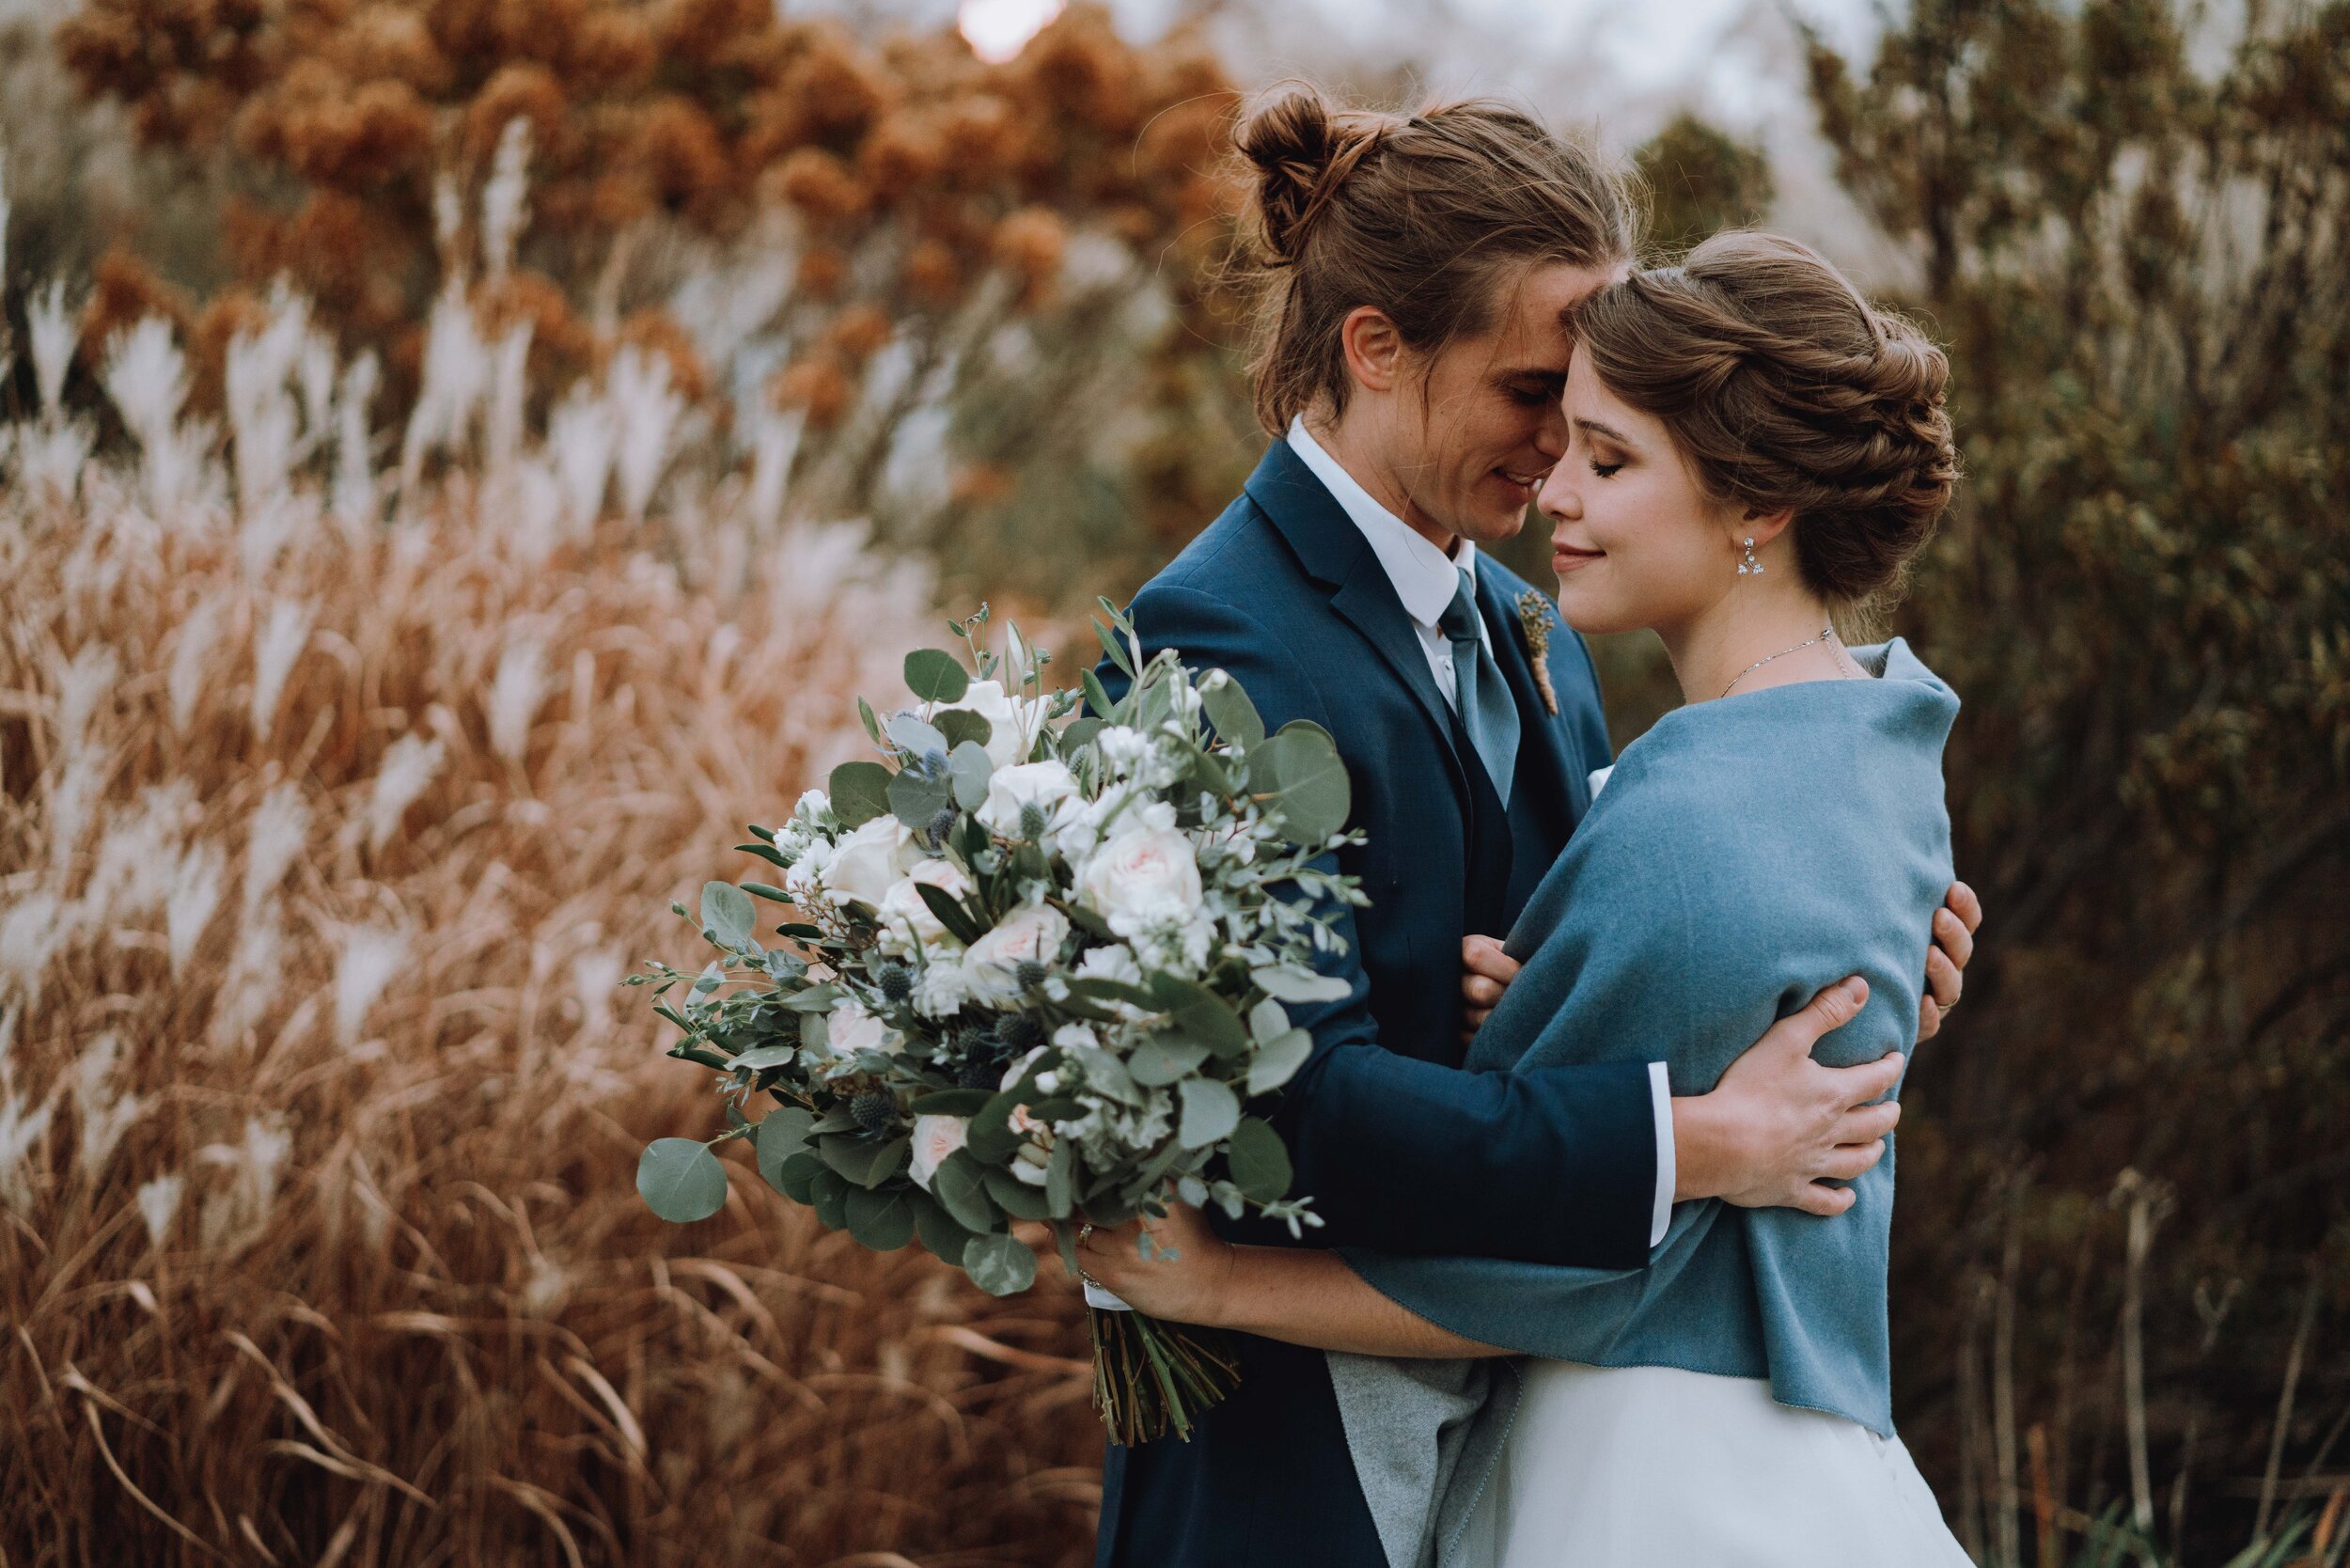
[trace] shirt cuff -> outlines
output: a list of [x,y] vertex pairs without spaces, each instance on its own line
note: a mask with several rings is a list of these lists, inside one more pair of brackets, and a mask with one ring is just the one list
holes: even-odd
[[1649,1063],[1656,1155],[1656,1180],[1649,1244],[1652,1249],[1661,1243],[1669,1225],[1677,1178],[1670,1090],[1666,1063],[1660,1061]]

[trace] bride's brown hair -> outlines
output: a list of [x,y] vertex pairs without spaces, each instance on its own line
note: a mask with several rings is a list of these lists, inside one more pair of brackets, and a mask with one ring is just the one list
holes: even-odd
[[1622,175],[1589,149],[1551,134],[1528,115],[1505,103],[1479,101],[1432,104],[1410,116],[1340,108],[1310,85],[1278,86],[1245,114],[1234,138],[1252,180],[1239,269],[1260,294],[1251,369],[1258,417],[1277,437],[1294,416],[1320,405],[1342,413],[1351,388],[1340,330],[1350,311],[1368,305],[1386,314],[1407,347],[1425,363],[1457,337],[1475,336],[1492,326],[1498,282],[1525,265],[1550,262],[1607,268],[1628,262],[1637,244],[1635,211]]
[[1617,398],[1663,422],[1704,493],[1760,512],[1790,510],[1798,569],[1812,590],[1839,605],[1881,604],[1890,598],[1946,509],[1960,469],[1945,402],[1949,360],[1910,321],[1870,304],[1835,267],[1799,242],[1770,234],[1732,231],[1709,239],[1676,266],[1638,270],[1589,296],[1568,313],[1577,353]]

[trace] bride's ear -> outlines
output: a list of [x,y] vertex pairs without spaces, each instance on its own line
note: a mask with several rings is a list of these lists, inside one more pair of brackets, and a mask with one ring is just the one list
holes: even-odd
[[1340,326],[1341,344],[1349,369],[1355,381],[1369,390],[1382,392],[1393,390],[1402,381],[1404,343],[1391,318],[1374,306],[1361,306],[1349,312]]
[[1745,541],[1751,537],[1754,547],[1759,550],[1766,547],[1782,534],[1791,525],[1794,514],[1792,509],[1780,509],[1767,511],[1752,508],[1745,508],[1732,520],[1733,542],[1743,549]]

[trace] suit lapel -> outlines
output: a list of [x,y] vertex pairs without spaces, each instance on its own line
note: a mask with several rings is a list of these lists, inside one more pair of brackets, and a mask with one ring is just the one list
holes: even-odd
[[[1589,804],[1588,777],[1576,759],[1571,756],[1563,724],[1543,703],[1532,674],[1531,654],[1511,585],[1499,581],[1497,572],[1480,569],[1478,574],[1478,596],[1496,659],[1523,718],[1519,787],[1538,790],[1536,803],[1557,803],[1564,811],[1562,823],[1578,821]],[[1549,609],[1555,635],[1566,635],[1553,608]]]
[[1469,796],[1468,779],[1454,746],[1450,712],[1434,680],[1417,632],[1379,558],[1338,502],[1284,441],[1275,440],[1248,482],[1246,490],[1287,539],[1309,575],[1331,589],[1332,607],[1363,635],[1393,674],[1413,695],[1437,737],[1465,812]]

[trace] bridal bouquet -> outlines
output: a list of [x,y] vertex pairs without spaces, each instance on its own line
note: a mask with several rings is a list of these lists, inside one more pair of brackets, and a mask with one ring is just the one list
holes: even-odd
[[[1163,1212],[1164,1195],[1300,1225],[1319,1224],[1306,1199],[1288,1196],[1292,1167],[1279,1136],[1246,1105],[1285,1083],[1312,1049],[1283,1007],[1345,995],[1313,962],[1337,945],[1326,912],[1365,902],[1353,881],[1310,864],[1348,837],[1349,780],[1328,732],[1300,721],[1269,735],[1241,685],[1220,670],[1194,678],[1169,651],[1145,662],[1131,626],[1107,603],[1096,634],[1130,685],[1116,702],[1089,669],[1081,692],[1043,690],[1045,654],[1010,631],[1000,656],[980,647],[986,611],[952,627],[964,657],[925,649],[905,659],[911,700],[884,717],[860,698],[857,709],[881,760],[848,761],[799,800],[789,821],[738,847],[776,868],[780,885],[709,883],[697,923],[717,955],[697,976],[650,964],[657,1011],[684,1033],[668,1054],[718,1073],[729,1126],[714,1139],[660,1138],[644,1151],[637,1186],[657,1214],[684,1222],[715,1213],[727,1189],[714,1144],[747,1137],[763,1179],[875,1251],[920,1243],[999,1296],[1032,1284],[1037,1257],[1012,1222],[1043,1221],[1073,1275],[1079,1229]],[[1227,1396],[1236,1374],[1229,1350],[1214,1334],[1156,1322],[1090,1290],[1097,1408],[1120,1443],[1189,1431],[1194,1414]],[[760,936],[755,898],[791,906],[771,948]]]

